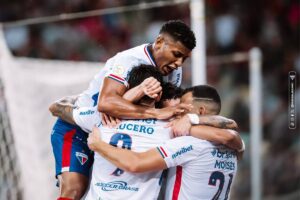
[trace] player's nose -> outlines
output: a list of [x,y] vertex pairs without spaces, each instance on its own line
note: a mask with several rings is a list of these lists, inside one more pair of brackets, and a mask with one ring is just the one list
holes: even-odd
[[176,68],[177,68],[183,64],[184,60],[182,57],[180,58],[178,58],[175,62]]

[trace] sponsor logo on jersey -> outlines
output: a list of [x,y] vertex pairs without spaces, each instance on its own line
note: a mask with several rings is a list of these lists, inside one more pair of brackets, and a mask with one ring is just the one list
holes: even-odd
[[174,159],[178,156],[180,156],[180,155],[193,150],[193,146],[191,144],[190,146],[184,147],[183,147],[178,151],[176,153],[172,154],[172,159]]
[[82,165],[83,165],[87,162],[88,158],[89,157],[85,154],[80,152],[76,152],[76,154],[75,154],[78,160],[81,164]]
[[230,159],[236,157],[236,155],[234,151],[230,150],[228,150],[220,148],[215,148],[211,151],[211,155],[214,157],[225,159]]
[[107,191],[112,191],[121,190],[132,191],[136,192],[140,189],[137,187],[130,186],[126,183],[128,182],[120,181],[114,181],[106,183],[100,182],[101,183],[96,183],[96,186],[98,186],[102,189],[100,190]]
[[80,115],[91,115],[96,112],[92,110],[88,110],[86,111],[83,112],[83,111],[78,114]]

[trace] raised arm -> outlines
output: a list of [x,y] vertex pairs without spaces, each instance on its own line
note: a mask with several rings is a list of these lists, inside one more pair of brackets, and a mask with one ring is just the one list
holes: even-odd
[[238,133],[236,131],[227,129],[221,129],[207,126],[199,125],[195,125],[197,126],[192,126],[190,130],[190,135],[197,138],[206,140],[211,142],[215,142],[226,146],[237,151],[242,150],[243,146],[242,140]]
[[126,92],[123,96],[124,99],[130,102],[134,103],[138,101],[144,96],[146,95],[152,98],[156,98],[158,95],[158,93],[162,91],[162,87],[161,87],[159,82],[154,78],[152,77],[148,77],[150,78],[145,79],[141,84],[127,91]]
[[151,149],[147,151],[142,153],[138,153],[125,149],[117,148],[106,143],[101,140],[99,135],[100,135],[99,129],[95,127],[90,135],[89,133],[88,144],[89,148],[99,154],[119,168],[129,172],[136,173],[150,171],[156,171],[168,168],[164,160],[160,154],[156,149]]

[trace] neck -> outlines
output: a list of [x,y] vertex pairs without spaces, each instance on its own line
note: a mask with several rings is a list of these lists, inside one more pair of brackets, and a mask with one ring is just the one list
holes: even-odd
[[155,47],[155,43],[151,44],[148,46],[148,49],[149,51],[152,56],[154,62],[157,67],[157,63],[155,51],[154,52]]

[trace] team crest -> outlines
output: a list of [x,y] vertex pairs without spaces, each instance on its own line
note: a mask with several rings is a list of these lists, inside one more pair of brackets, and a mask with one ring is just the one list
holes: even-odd
[[122,76],[125,71],[124,67],[122,66],[116,66],[113,68],[113,72],[115,75]]
[[76,152],[76,154],[75,154],[77,158],[81,164],[82,165],[83,165],[87,162],[88,158],[89,157],[85,154],[80,152]]

